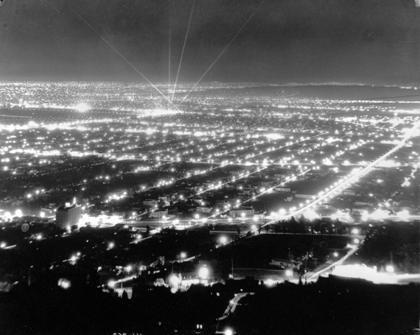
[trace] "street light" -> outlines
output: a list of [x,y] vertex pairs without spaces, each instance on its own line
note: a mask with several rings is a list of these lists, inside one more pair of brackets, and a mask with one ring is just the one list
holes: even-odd
[[272,287],[276,285],[276,281],[271,278],[267,278],[269,279],[264,280],[264,285],[268,287]]
[[203,280],[208,280],[210,274],[210,270],[209,269],[205,264],[198,269],[198,277]]
[[168,279],[169,285],[174,288],[179,286],[180,285],[182,280],[179,276],[175,274],[171,274]]
[[234,335],[234,330],[232,328],[228,327],[227,329],[226,327],[223,333],[225,335]]
[[228,237],[225,235],[221,235],[219,238],[219,244],[222,245],[226,245],[228,242]]
[[116,281],[111,279],[111,280],[108,281],[107,286],[112,289],[113,289],[115,288],[117,283],[116,282]]
[[64,278],[60,278],[58,281],[57,285],[63,289],[67,290],[68,289],[71,287],[71,282],[68,280]]

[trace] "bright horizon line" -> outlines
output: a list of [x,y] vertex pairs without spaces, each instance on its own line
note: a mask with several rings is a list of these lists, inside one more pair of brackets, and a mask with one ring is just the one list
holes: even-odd
[[[420,89],[420,83],[406,82],[408,83],[393,83],[357,82],[351,81],[347,82],[343,81],[296,81],[278,82],[242,81],[229,81],[213,80],[211,81],[204,81],[198,86],[200,87],[212,84],[219,84],[252,85],[282,87],[305,86],[334,86],[341,87],[352,86],[386,88],[395,88],[409,90],[416,90]],[[46,83],[69,84],[75,83],[84,84],[100,83],[105,84],[132,84],[137,85],[150,86],[150,84],[140,81],[126,80],[104,80],[96,79],[88,80],[84,79],[80,80],[61,80],[53,79],[49,80],[43,79],[30,79],[24,80],[21,79],[17,80],[0,80],[0,85],[15,84],[27,84]],[[156,81],[155,85],[163,86],[174,85],[174,83],[170,83],[163,81]],[[185,81],[183,82],[178,82],[178,85],[194,85],[195,81]]]

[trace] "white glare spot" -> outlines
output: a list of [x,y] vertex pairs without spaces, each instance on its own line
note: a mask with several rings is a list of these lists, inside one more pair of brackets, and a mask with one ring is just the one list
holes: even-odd
[[91,106],[89,104],[85,103],[78,103],[77,105],[73,106],[73,109],[78,112],[81,113],[85,113],[91,110]]

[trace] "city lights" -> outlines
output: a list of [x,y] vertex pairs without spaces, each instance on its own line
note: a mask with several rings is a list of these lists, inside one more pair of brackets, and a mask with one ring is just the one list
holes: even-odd
[[108,334],[224,334],[410,334],[418,332],[420,269],[420,65],[420,0],[389,1],[383,5],[377,0],[349,1],[150,1],[20,1],[0,0],[1,33],[0,96],[0,283],[1,333],[82,334],[90,331]]

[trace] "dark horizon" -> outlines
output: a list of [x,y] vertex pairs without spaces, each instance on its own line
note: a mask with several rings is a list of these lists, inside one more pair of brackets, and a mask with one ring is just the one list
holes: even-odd
[[[205,77],[203,81],[284,83],[289,82],[313,82],[420,83],[420,11],[413,0],[387,1],[370,0],[360,1],[280,1],[235,0],[206,2],[197,0],[179,81],[195,82],[251,15],[251,19],[209,73]],[[102,36],[125,57],[153,81],[165,83],[168,79],[169,30],[172,35],[172,76],[175,77],[192,1],[130,1],[121,6],[121,1],[91,1],[87,4],[82,1],[53,1],[6,0],[0,10],[1,29],[0,34],[0,48],[2,56],[0,63],[0,75],[3,80],[94,80],[143,81],[101,38]]]

